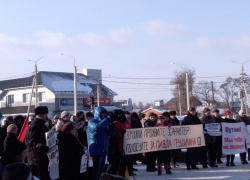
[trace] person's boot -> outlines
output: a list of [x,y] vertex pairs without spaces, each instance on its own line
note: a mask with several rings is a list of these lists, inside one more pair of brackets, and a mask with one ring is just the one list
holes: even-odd
[[227,166],[229,166],[229,162],[227,160],[226,165]]
[[158,175],[160,176],[162,173],[162,164],[158,164]]
[[166,174],[172,174],[172,172],[170,170],[170,165],[165,164]]
[[231,166],[235,166],[234,162],[231,162]]
[[217,159],[217,164],[222,164],[224,163],[220,160],[222,159]]

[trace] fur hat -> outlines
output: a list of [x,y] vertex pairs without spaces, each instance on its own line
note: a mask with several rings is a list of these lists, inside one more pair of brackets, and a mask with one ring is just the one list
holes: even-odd
[[155,116],[157,115],[153,112],[150,112],[149,114],[149,118],[151,116]]
[[170,115],[169,112],[163,112],[161,115],[165,117],[169,117],[170,119]]
[[59,117],[60,116],[56,115],[52,118],[55,119],[59,119]]
[[35,109],[35,115],[48,114],[48,110],[47,106],[37,106]]
[[93,117],[93,113],[91,112],[87,112],[86,115],[86,117]]
[[213,113],[214,112],[215,113],[219,113],[220,111],[218,109],[214,109]]
[[188,110],[191,111],[195,111],[197,110],[193,107],[192,107]]
[[14,124],[10,124],[7,128],[7,133],[13,133],[14,131],[18,131],[18,127]]

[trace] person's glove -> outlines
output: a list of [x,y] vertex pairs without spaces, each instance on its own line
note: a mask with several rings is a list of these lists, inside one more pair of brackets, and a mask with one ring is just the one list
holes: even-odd
[[120,131],[121,134],[125,134],[126,132],[126,130],[124,129]]

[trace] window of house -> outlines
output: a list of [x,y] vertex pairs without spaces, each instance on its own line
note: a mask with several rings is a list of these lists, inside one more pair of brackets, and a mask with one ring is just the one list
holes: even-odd
[[39,102],[45,102],[45,92],[39,92],[38,94],[38,98]]
[[8,95],[7,98],[7,105],[9,106],[13,104],[14,102],[14,95]]
[[28,103],[30,98],[30,94],[29,93],[25,93],[24,95],[23,93],[23,103]]

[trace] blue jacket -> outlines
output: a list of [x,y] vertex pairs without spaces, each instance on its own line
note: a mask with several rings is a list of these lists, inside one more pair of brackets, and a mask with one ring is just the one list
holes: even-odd
[[88,132],[89,146],[89,150],[90,156],[103,155],[105,148],[106,150],[106,155],[108,154],[109,142],[109,123],[108,119],[103,119],[103,121],[100,117],[100,114],[104,111],[106,111],[106,109],[102,107],[96,107],[95,110],[94,114],[94,118],[89,121],[88,126]]

